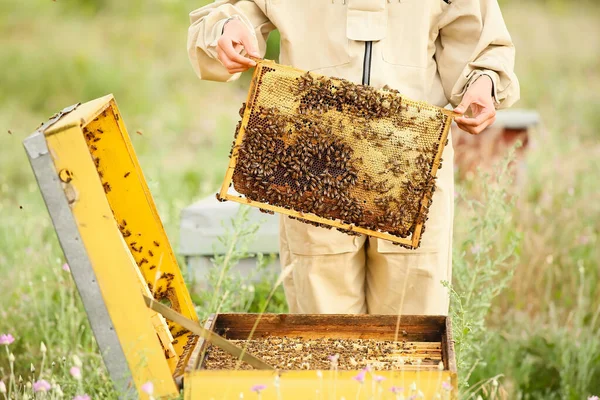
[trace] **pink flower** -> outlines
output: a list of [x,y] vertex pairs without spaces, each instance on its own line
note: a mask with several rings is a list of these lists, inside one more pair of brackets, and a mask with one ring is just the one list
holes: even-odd
[[0,345],[4,345],[8,346],[9,345],[15,341],[15,338],[10,334],[3,334],[1,335],[0,336]]
[[78,395],[74,397],[73,396],[73,400],[91,400],[90,396],[86,394],[82,395]]
[[50,390],[51,388],[51,384],[44,380],[37,380],[39,381],[33,383],[33,388],[34,392],[46,392]]
[[380,382],[384,381],[386,378],[383,376],[378,375],[374,375],[373,379],[377,382],[379,383]]
[[392,386],[390,389],[391,392],[395,394],[403,393],[405,388],[397,386]]
[[442,389],[446,390],[447,391],[452,391],[452,386],[449,382],[445,381],[443,382],[442,383]]
[[141,390],[145,393],[152,396],[154,388],[152,381],[148,381],[141,386]]
[[63,270],[67,272],[70,272],[70,268],[68,264],[66,263],[64,263],[62,267]]
[[480,245],[476,244],[471,247],[471,253],[474,255],[479,254],[481,251],[482,250]]
[[600,400],[600,398],[597,396],[592,396],[588,397],[588,400]]
[[0,393],[6,393],[7,391],[6,386],[3,381],[0,381]]
[[362,384],[364,383],[367,370],[366,369],[362,369],[356,376],[355,375],[352,379]]
[[79,367],[75,366],[73,366],[72,368],[71,366],[69,373],[70,371],[71,376],[77,380],[80,380],[82,377],[81,371]]
[[251,391],[258,393],[259,393],[263,390],[267,388],[267,385],[263,384],[258,384],[251,387]]

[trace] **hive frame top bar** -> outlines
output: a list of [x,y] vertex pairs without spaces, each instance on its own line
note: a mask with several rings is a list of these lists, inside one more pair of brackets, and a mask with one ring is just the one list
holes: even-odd
[[[229,193],[229,188],[232,184],[235,170],[240,155],[239,149],[243,142],[245,135],[245,128],[248,123],[252,111],[250,106],[254,103],[262,71],[265,67],[295,73],[304,72],[289,66],[279,65],[272,61],[256,59],[257,63],[252,79],[240,127],[232,151],[228,168],[220,191],[216,196],[223,201],[228,200],[257,207],[270,212],[276,212],[286,215],[343,230],[371,236],[396,243],[408,248],[415,248],[419,246],[423,229],[423,222],[416,223],[412,234],[408,237],[401,237],[382,231],[369,229],[335,219],[326,218],[313,214],[253,200]],[[442,108],[436,107],[436,111],[448,117],[442,130],[439,142],[439,148],[433,160],[430,173],[434,178],[439,168],[441,158],[449,133],[452,120],[457,114],[452,111]],[[414,101],[402,96],[402,102],[406,102],[416,107],[426,107],[431,109],[432,105],[425,102]],[[423,194],[420,215],[426,216],[429,200]],[[332,80],[343,81],[338,78],[331,77]],[[321,75],[310,73],[314,78]],[[385,90],[381,88],[378,92]]]

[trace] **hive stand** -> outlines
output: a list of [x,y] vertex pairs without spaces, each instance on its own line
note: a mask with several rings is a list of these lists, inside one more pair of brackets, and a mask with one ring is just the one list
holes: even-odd
[[[314,398],[316,392],[323,399],[356,397],[357,382],[350,378],[360,371],[325,372],[319,380],[315,370],[284,371],[205,370],[203,356],[208,348],[207,342],[146,307],[143,295],[153,297],[193,321],[199,321],[113,96],[109,95],[89,102],[69,107],[57,114],[24,141],[24,145],[88,317],[106,366],[121,398],[148,398],[139,388],[150,380],[154,385],[154,397],[158,399],[176,398],[182,388],[186,399],[238,399],[242,392],[247,399],[257,395],[250,390],[253,384],[266,384],[267,388],[261,393],[262,399],[299,399]],[[403,316],[400,321],[394,316],[216,314],[207,320],[203,326],[231,339],[271,337],[336,338],[340,339],[365,338],[393,340],[398,333],[402,341],[417,343],[414,348],[431,349],[442,359],[442,370],[436,365],[411,366],[399,371],[378,372],[385,380],[385,391],[380,398],[394,398],[387,386],[417,383],[427,399],[433,398],[443,381],[451,382],[454,388],[445,398],[456,396],[456,370],[449,320],[443,316]]]

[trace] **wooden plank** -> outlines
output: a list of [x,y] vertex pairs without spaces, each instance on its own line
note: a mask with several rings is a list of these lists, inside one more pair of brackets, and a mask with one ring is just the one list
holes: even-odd
[[[300,336],[308,338],[367,338],[387,340],[394,340],[397,321],[398,317],[393,315],[341,315],[265,314],[261,316],[257,314],[219,314],[216,319],[215,330],[224,334],[231,339],[247,339],[258,318],[259,322],[254,333],[254,337],[279,336]],[[401,320],[399,339],[403,341],[428,342],[440,342],[444,331],[446,316],[402,316]]]
[[272,370],[273,369],[270,365],[248,353],[243,349],[231,343],[231,342],[215,333],[202,327],[198,322],[191,320],[178,313],[170,308],[146,296],[143,296],[146,305],[151,309],[159,313],[167,319],[176,323],[198,336],[203,337],[214,345],[241,360],[246,362],[256,368]]

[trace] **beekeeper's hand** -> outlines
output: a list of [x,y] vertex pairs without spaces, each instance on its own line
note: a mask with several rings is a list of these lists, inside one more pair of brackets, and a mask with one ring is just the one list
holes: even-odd
[[472,84],[464,95],[462,102],[453,110],[460,114],[465,114],[470,108],[472,116],[468,117],[464,115],[460,117],[456,117],[455,121],[460,129],[475,135],[479,134],[494,122],[496,118],[496,112],[492,95],[493,84],[491,78],[486,75],[482,75]]
[[251,33],[243,22],[237,19],[230,19],[224,26],[223,34],[218,41],[217,46],[217,54],[220,61],[227,69],[230,74],[243,72],[256,65],[254,61],[247,57],[240,55],[242,49],[245,49],[248,56],[259,58],[258,50],[256,48]]

